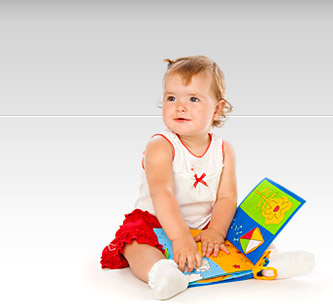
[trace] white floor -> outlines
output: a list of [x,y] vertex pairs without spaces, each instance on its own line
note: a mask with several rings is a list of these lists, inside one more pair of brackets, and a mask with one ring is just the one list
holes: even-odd
[[[128,269],[114,271],[101,269],[99,263],[102,250],[112,239],[117,228],[122,222],[124,213],[131,211],[138,192],[141,154],[150,135],[164,128],[159,118],[0,118],[0,232],[1,240],[0,263],[0,302],[5,303],[72,303],[152,303],[154,299],[148,286],[135,278]],[[333,283],[330,256],[332,205],[332,162],[333,144],[330,133],[333,128],[333,118],[231,118],[225,127],[215,131],[231,142],[236,150],[239,193],[239,202],[264,177],[269,177],[304,198],[308,201],[276,239],[276,244],[282,249],[302,249],[314,252],[316,259],[316,268],[311,275],[293,279],[269,282],[252,280],[190,289],[169,301],[175,303],[294,303],[325,303]]]

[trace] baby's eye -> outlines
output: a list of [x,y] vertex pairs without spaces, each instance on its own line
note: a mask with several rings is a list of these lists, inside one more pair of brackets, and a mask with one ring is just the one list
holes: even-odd
[[190,100],[190,102],[199,102],[199,99],[195,97],[191,97]]
[[166,100],[169,101],[175,101],[175,97],[173,96],[168,96]]

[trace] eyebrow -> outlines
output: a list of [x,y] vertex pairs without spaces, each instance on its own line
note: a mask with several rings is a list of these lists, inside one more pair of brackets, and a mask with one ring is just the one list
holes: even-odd
[[[194,96],[198,96],[202,98],[204,96],[198,93],[191,92],[187,95]],[[176,93],[169,91],[165,91],[164,94],[176,95]]]
[[197,93],[190,92],[189,95],[197,96],[202,97],[203,97],[201,94]]

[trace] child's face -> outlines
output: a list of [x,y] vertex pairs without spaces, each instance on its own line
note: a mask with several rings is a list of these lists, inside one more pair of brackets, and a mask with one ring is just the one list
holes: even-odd
[[214,120],[218,119],[219,115],[223,110],[224,104],[218,102],[211,87],[211,77],[205,73],[201,73],[192,77],[191,82],[187,85],[185,85],[182,77],[178,74],[173,74],[166,79],[163,103],[163,119],[166,126],[171,130],[181,136],[194,136],[207,135],[211,128]]

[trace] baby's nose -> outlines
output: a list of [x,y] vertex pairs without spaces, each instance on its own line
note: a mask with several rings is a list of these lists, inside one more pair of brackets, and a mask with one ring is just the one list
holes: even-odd
[[178,101],[177,104],[177,111],[184,112],[187,110],[187,105],[189,104],[185,101]]

